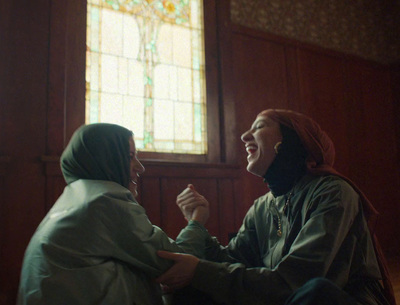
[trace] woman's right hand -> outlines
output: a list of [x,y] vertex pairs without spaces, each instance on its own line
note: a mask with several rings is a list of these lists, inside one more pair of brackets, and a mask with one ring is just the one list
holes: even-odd
[[176,289],[182,288],[190,284],[194,276],[195,270],[199,262],[198,258],[192,255],[180,253],[176,253],[164,251],[159,250],[161,251],[157,251],[158,256],[167,259],[172,260],[175,262],[173,266],[162,275],[156,279],[156,283],[157,282],[165,286],[166,290],[172,291]]
[[207,222],[209,215],[209,202],[205,198],[205,197],[201,195],[197,192],[192,184],[189,184],[187,188],[181,193],[177,197],[176,202],[183,214],[187,221],[192,220],[197,221],[203,225]]

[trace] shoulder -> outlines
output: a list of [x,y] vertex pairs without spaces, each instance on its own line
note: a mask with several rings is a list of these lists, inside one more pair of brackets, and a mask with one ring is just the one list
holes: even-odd
[[343,196],[344,195],[350,195],[358,197],[357,193],[354,189],[347,181],[340,177],[335,175],[328,175],[326,176],[307,176],[302,186],[301,187],[306,191],[310,192],[316,196],[322,194],[326,194],[330,193]]
[[103,211],[105,210],[111,212],[120,210],[125,211],[133,209],[143,210],[143,209],[136,201],[129,190],[122,186],[114,182],[98,180],[82,180],[84,179],[74,182],[66,187],[66,196],[76,204],[81,204],[83,208],[85,208],[93,212],[93,210],[98,211]]
[[298,192],[302,193],[302,199],[310,205],[329,208],[340,208],[346,210],[353,210],[354,214],[358,211],[359,205],[359,195],[351,185],[347,181],[340,177],[335,175],[329,175],[327,176],[307,176],[303,182],[303,184],[299,186]]

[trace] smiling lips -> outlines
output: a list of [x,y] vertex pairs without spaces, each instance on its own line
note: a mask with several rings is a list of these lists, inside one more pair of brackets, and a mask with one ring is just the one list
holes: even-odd
[[248,157],[249,157],[255,153],[257,151],[258,147],[254,144],[246,144],[246,150],[249,155]]

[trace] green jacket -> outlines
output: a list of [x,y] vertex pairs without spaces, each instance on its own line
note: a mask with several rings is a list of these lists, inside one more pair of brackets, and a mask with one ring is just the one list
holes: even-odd
[[61,196],[38,227],[26,251],[21,276],[18,304],[75,305],[88,305],[92,304],[117,305],[131,304],[150,305],[162,304],[160,286],[153,281],[171,266],[172,262],[158,257],[156,251],[161,249],[174,252],[187,252],[202,257],[204,252],[196,242],[204,239],[206,231],[194,224],[182,234],[186,243],[182,241],[177,244],[159,228],[151,224],[143,208],[134,199],[128,189],[114,182],[97,180],[84,180],[80,179],[68,185]]
[[[378,304],[374,299],[374,295],[382,293],[378,281],[381,277],[369,231],[362,210],[358,195],[348,183],[336,176],[305,176],[294,188],[285,213],[283,211],[288,194],[274,198],[270,192],[256,200],[248,212],[236,237],[225,247],[220,245],[218,241],[209,235],[203,240],[206,260],[201,260],[198,266],[192,283],[194,287],[212,296],[215,301],[225,304],[282,304],[291,293],[311,279],[317,277],[326,277],[347,291],[363,304]],[[183,234],[176,241],[183,242],[188,237]],[[281,222],[282,236],[278,236],[279,221]]]

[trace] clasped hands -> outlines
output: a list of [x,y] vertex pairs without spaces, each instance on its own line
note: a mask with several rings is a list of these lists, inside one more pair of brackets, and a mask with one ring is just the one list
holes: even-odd
[[202,195],[197,192],[192,184],[189,184],[188,187],[177,196],[177,204],[181,210],[184,216],[187,221],[192,220],[197,221],[203,225],[207,222],[209,215],[209,202]]
[[[167,252],[169,251],[157,251],[158,256],[167,259],[172,260],[175,262],[173,266],[163,274],[155,280],[159,283],[162,284],[165,291],[168,292],[187,286],[193,278],[197,266],[199,262],[198,258],[192,255],[186,254]],[[199,222],[203,225],[207,222],[209,215],[209,202],[201,195],[196,191],[193,185],[189,184],[185,190],[177,196],[177,203],[187,221],[192,220]]]

